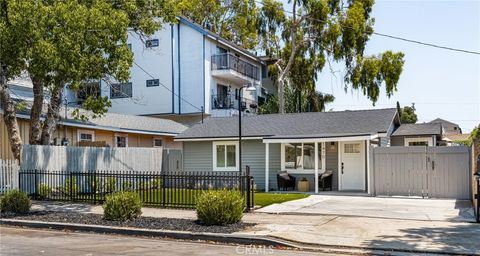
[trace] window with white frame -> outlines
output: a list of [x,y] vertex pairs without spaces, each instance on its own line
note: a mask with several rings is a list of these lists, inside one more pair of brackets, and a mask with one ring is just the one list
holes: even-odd
[[122,83],[112,84],[110,87],[110,97],[111,99],[126,98],[131,98],[133,94],[132,93],[132,83],[130,82],[126,83]]
[[159,45],[159,39],[149,39],[148,41],[147,39],[145,43],[147,48],[158,47]]
[[[315,170],[315,143],[287,143],[283,145],[283,158],[284,168],[288,170]],[[322,156],[321,155],[321,149],[319,144],[318,153],[319,170],[322,166],[320,165]]]
[[233,171],[238,170],[238,142],[213,142],[213,165],[215,170],[220,171]]
[[162,139],[155,138],[153,141],[153,146],[156,147],[162,147],[163,143]]
[[77,133],[78,140],[79,142],[83,141],[87,141],[92,142],[95,140],[95,135],[94,131],[86,130],[78,130]]
[[417,138],[405,138],[404,141],[404,146],[433,146],[433,138],[429,137],[419,137]]
[[127,147],[128,145],[128,137],[125,135],[115,135],[115,146],[118,147]]

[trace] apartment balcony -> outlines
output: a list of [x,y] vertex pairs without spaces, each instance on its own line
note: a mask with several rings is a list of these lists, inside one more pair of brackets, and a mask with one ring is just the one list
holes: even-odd
[[211,58],[211,64],[212,76],[230,80],[238,83],[243,84],[251,82],[260,80],[260,73],[258,67],[230,53],[225,53],[223,54],[213,55]]
[[[226,95],[219,94],[217,95],[212,95],[212,112],[214,116],[229,116],[238,114],[238,98],[233,95],[228,94]],[[245,98],[242,98],[241,107],[243,112],[246,113],[256,114],[258,106],[257,102],[253,100]]]

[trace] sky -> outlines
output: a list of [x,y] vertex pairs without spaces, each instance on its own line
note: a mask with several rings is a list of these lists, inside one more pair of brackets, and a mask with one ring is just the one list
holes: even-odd
[[[344,70],[340,64],[332,63],[333,75],[327,65],[317,81],[317,90],[333,94],[336,98],[334,103],[327,105],[327,110],[363,109],[395,107],[398,100],[402,106],[415,104],[416,111],[419,123],[430,121],[438,117],[459,124],[464,133],[469,132],[476,126],[480,124],[480,55],[469,54],[439,49],[372,35],[366,50],[366,55],[377,54],[387,50],[400,51],[405,54],[405,62],[403,72],[397,87],[398,91],[390,98],[386,97],[384,89],[375,107],[360,91],[344,90],[343,78]],[[480,0],[465,1],[419,0],[404,1],[382,0],[377,0],[372,15],[375,19],[374,30],[377,32],[440,45],[480,52]]]

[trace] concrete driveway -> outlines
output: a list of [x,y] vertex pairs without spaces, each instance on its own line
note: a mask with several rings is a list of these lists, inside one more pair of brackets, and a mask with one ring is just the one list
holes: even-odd
[[308,214],[369,217],[414,220],[471,222],[475,221],[471,201],[461,200],[420,199],[414,198],[407,198],[346,196],[318,195],[312,195],[304,199],[296,200],[278,204],[274,204],[257,210],[257,212],[267,213],[298,214]]

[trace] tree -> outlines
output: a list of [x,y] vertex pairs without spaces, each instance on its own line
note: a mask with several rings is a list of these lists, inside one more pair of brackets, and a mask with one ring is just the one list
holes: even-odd
[[407,106],[401,108],[399,102],[397,102],[397,109],[399,112],[401,123],[407,124],[408,123],[416,123],[418,119],[417,120],[417,116],[415,112],[416,111],[414,103],[413,102],[411,107]]
[[403,66],[403,53],[395,53],[390,51],[374,56],[364,56],[365,45],[373,31],[374,19],[370,16],[373,6],[373,0],[349,0],[344,6],[343,1],[333,0],[290,0],[291,11],[287,15],[281,2],[274,0],[263,0],[258,25],[260,36],[260,43],[267,55],[276,58],[275,66],[278,73],[277,77],[279,112],[285,113],[285,85],[295,64],[298,56],[302,56],[309,61],[315,72],[321,72],[328,57],[337,62],[345,62],[346,74],[344,78],[346,88],[350,84],[352,88],[361,90],[373,103],[377,102],[381,85],[385,83],[387,96],[391,96],[395,91]]
[[[5,113],[4,118],[10,138],[11,148],[15,158],[19,160],[21,143],[15,113],[15,104],[9,96],[8,81],[24,71],[28,73],[33,83],[34,100],[31,109],[31,129],[30,144],[50,144],[58,120],[63,88],[66,84],[75,91],[82,81],[99,80],[108,76],[119,81],[127,81],[133,57],[126,43],[130,27],[135,32],[143,36],[153,34],[160,26],[159,20],[166,22],[175,20],[175,9],[172,1],[130,0],[106,0],[28,1],[0,0],[0,37],[2,44],[0,51],[0,66],[2,67],[0,85],[1,98]],[[110,105],[108,98],[88,98],[82,106],[95,115],[102,115]],[[50,97],[44,122],[40,120],[44,102],[44,90],[48,90]]]
[[258,45],[257,36],[257,29],[256,27],[258,15],[258,10],[255,0],[183,0],[178,2],[178,7],[184,16],[226,39],[246,49],[252,50]]

